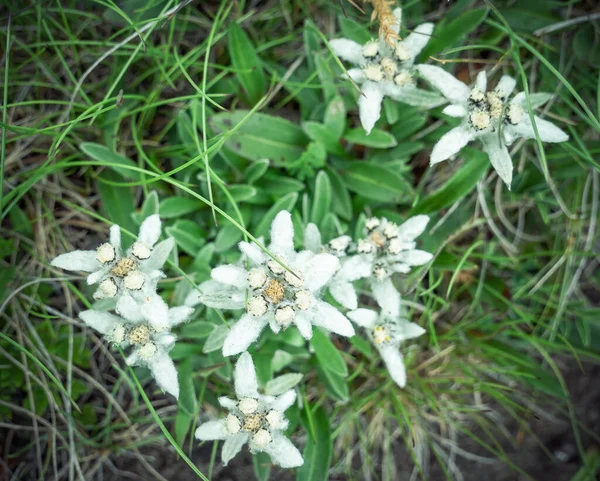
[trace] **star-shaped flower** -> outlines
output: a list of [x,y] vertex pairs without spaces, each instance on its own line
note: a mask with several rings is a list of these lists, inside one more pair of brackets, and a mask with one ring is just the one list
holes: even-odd
[[174,345],[176,339],[174,335],[169,332],[171,328],[183,322],[187,321],[193,312],[192,308],[184,306],[168,309],[166,317],[161,323],[151,322],[140,313],[138,305],[131,298],[131,304],[123,310],[124,319],[108,312],[91,310],[82,311],[79,316],[87,325],[104,335],[109,341],[123,348],[132,347],[133,351],[126,359],[127,365],[143,365],[148,367],[160,388],[178,398],[179,392],[179,386],[176,368],[168,353]]
[[246,352],[240,356],[235,368],[234,378],[237,401],[226,397],[219,398],[219,403],[230,412],[226,418],[207,422],[198,427],[194,436],[200,440],[224,440],[222,451],[222,461],[225,466],[240,450],[247,442],[251,452],[265,452],[270,456],[273,462],[284,468],[297,467],[303,465],[303,459],[299,451],[287,438],[282,431],[288,427],[288,423],[283,414],[295,401],[297,395],[292,389],[277,397],[259,395],[255,368],[250,354]]
[[157,276],[156,271],[161,269],[174,245],[174,241],[170,238],[156,244],[161,232],[161,222],[158,215],[152,215],[143,221],[136,242],[123,254],[121,243],[121,234],[119,225],[113,225],[110,230],[110,241],[102,244],[95,250],[86,251],[80,250],[60,255],[51,262],[52,266],[71,271],[82,271],[90,273],[87,279],[88,284],[100,284],[94,295],[94,299],[111,298],[118,298],[126,292],[142,299],[154,291],[152,277]]
[[368,269],[369,273],[368,277],[374,298],[383,309],[389,312],[395,312],[399,310],[399,300],[396,296],[397,292],[391,280],[392,273],[408,274],[413,266],[421,266],[428,263],[434,256],[426,251],[416,249],[415,239],[424,232],[430,217],[424,215],[418,215],[409,219],[399,226],[383,218],[371,218],[366,221],[364,238],[359,240],[357,244],[357,256],[361,261],[363,265],[361,269]]
[[[525,94],[519,92],[511,101],[509,98],[517,83],[511,76],[503,76],[494,90],[487,92],[487,77],[484,71],[479,73],[472,89],[441,68],[433,65],[419,65],[417,68],[422,76],[444,95],[452,104],[444,109],[445,114],[463,119],[462,124],[446,133],[433,148],[430,161],[432,165],[452,157],[471,141],[477,139],[481,141],[493,167],[509,189],[512,181],[513,166],[507,147],[518,138],[536,139],[532,123],[526,109],[527,104]],[[568,140],[568,135],[553,123],[534,116],[540,139],[545,142],[563,142]],[[530,95],[532,109],[545,103],[551,96],[542,93]]]
[[339,259],[328,253],[315,254],[309,251],[295,252],[293,242],[294,233],[290,212],[280,211],[271,225],[271,243],[268,250],[277,258],[272,259],[253,244],[242,242],[238,245],[252,266],[248,269],[238,265],[223,265],[212,270],[212,281],[199,285],[200,293],[191,293],[185,303],[190,306],[199,303],[225,309],[237,309],[245,307],[247,311],[231,329],[224,342],[223,355],[228,356],[243,352],[256,340],[268,324],[276,334],[294,324],[306,339],[312,338],[312,325],[324,328],[332,332],[349,337],[354,335],[354,330],[347,318],[331,305],[321,300],[320,293],[339,268]]
[[329,291],[333,298],[343,306],[352,310],[358,308],[358,298],[353,283],[362,278],[368,277],[371,273],[370,265],[360,258],[356,256],[348,255],[349,250],[354,247],[351,237],[346,235],[338,237],[323,245],[320,233],[318,227],[311,223],[306,226],[304,238],[306,248],[316,254],[326,252],[336,256],[340,259],[340,268],[328,284]]
[[[366,132],[370,133],[381,114],[381,106],[384,96],[388,96],[394,100],[414,106],[428,108],[439,104],[443,99],[437,94],[417,88],[415,79],[413,66],[415,59],[428,42],[434,27],[433,23],[424,23],[415,28],[405,39],[397,41],[393,49],[382,39],[370,41],[363,46],[349,39],[335,39],[330,41],[330,46],[335,54],[345,60],[359,67],[348,70],[348,75],[357,83],[362,85],[362,93],[359,98],[359,112],[362,125]],[[393,11],[397,19],[396,32],[399,32],[402,14],[402,10],[398,8]]]
[[361,308],[348,313],[349,318],[357,324],[364,328],[370,340],[378,350],[393,380],[402,388],[406,385],[406,371],[402,355],[399,349],[402,342],[406,340],[418,337],[426,332],[422,327],[403,318],[400,313],[400,307],[398,303],[398,309],[393,312],[387,312],[383,309],[380,314],[373,310]]

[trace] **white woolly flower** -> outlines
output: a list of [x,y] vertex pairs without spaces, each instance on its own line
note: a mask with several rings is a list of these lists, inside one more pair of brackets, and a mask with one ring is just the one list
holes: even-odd
[[252,266],[249,270],[239,265],[223,265],[212,270],[212,280],[199,285],[200,293],[192,292],[186,300],[186,305],[202,304],[223,309],[235,309],[246,308],[246,312],[232,328],[226,338],[223,347],[223,354],[228,357],[244,351],[256,340],[268,324],[276,334],[294,324],[306,339],[311,339],[313,325],[344,336],[354,336],[354,330],[350,321],[335,308],[321,299],[321,291],[339,269],[340,263],[336,256],[326,253],[315,254],[309,251],[295,252],[293,244],[294,233],[290,212],[280,211],[272,223],[269,250],[278,260],[273,259],[262,252],[256,245],[243,242],[238,245]]
[[327,244],[323,246],[321,236],[318,228],[315,224],[309,223],[306,228],[304,236],[305,248],[315,253],[323,252],[327,252],[337,256],[340,260],[340,268],[336,273],[328,284],[328,288],[330,293],[335,300],[348,309],[356,309],[358,305],[358,298],[353,283],[359,279],[367,277],[371,275],[371,266],[358,256],[347,256],[348,249],[351,247],[351,237],[347,236],[342,236],[332,240]]
[[[509,100],[517,82],[510,76],[502,76],[495,89],[487,92],[487,77],[484,71],[479,73],[472,88],[457,79],[440,67],[429,65],[421,65],[416,68],[423,77],[444,95],[452,104],[445,108],[443,113],[453,117],[462,118],[462,123],[445,134],[433,148],[430,161],[432,165],[452,157],[471,141],[477,139],[481,141],[493,167],[499,176],[510,189],[513,171],[513,166],[507,147],[518,138],[536,139],[532,123],[527,111],[527,101],[524,93],[519,93]],[[541,140],[545,142],[563,142],[568,140],[568,135],[553,123],[534,116],[535,123]],[[532,108],[542,105],[552,96],[548,94],[540,93],[529,95]]]
[[160,388],[177,398],[179,394],[179,386],[177,372],[173,362],[167,353],[173,347],[176,339],[174,335],[169,332],[171,328],[183,322],[187,321],[193,312],[193,308],[182,306],[168,309],[166,324],[157,326],[141,315],[137,309],[132,312],[125,312],[129,317],[123,316],[125,319],[107,312],[91,310],[82,311],[79,316],[87,325],[104,335],[108,340],[124,348],[133,347],[133,352],[125,359],[128,365],[142,365],[148,367]]
[[406,371],[403,360],[403,356],[399,350],[401,343],[406,340],[418,337],[427,332],[421,327],[403,318],[400,313],[400,305],[397,310],[390,312],[383,311],[379,314],[373,310],[361,308],[348,313],[349,318],[357,324],[365,329],[369,338],[380,354],[393,380],[402,388],[406,385]]
[[357,244],[357,255],[353,257],[352,269],[356,272],[369,272],[363,276],[369,279],[373,295],[380,306],[388,312],[395,312],[399,310],[400,298],[391,280],[392,274],[397,273],[407,274],[413,266],[421,266],[428,263],[434,256],[426,251],[416,249],[415,239],[424,232],[430,217],[424,215],[418,215],[410,218],[401,225],[397,225],[384,218],[379,219],[375,218],[367,219],[364,238],[359,240]]
[[[417,26],[405,39],[397,41],[396,45],[392,48],[381,38],[377,41],[371,41],[363,46],[349,39],[335,39],[330,41],[330,45],[334,53],[341,58],[358,66],[348,70],[348,76],[357,83],[362,85],[362,93],[359,98],[359,112],[362,125],[366,132],[370,133],[381,113],[381,104],[385,96],[409,105],[426,108],[430,108],[444,101],[438,94],[417,88],[413,72],[413,65],[416,57],[423,49],[431,36],[434,26],[431,22]],[[398,8],[393,11],[398,21],[395,25],[396,34],[399,32],[402,13],[402,9]]]
[[222,451],[222,461],[225,466],[241,449],[247,443],[252,453],[261,452],[267,453],[274,463],[284,468],[294,468],[302,465],[304,461],[299,451],[282,433],[289,425],[283,414],[295,401],[296,393],[291,389],[278,397],[259,395],[256,373],[250,353],[245,352],[240,357],[236,365],[234,375],[235,393],[238,401],[225,397],[219,398],[219,403],[230,412],[224,419],[209,421],[198,427],[195,433],[196,438],[203,441],[224,440]]
[[119,298],[126,293],[133,295],[140,301],[148,295],[154,292],[152,278],[161,275],[160,271],[174,245],[174,241],[171,238],[156,244],[161,233],[161,222],[158,215],[151,215],[142,222],[137,240],[124,254],[122,250],[120,226],[114,224],[110,229],[110,241],[102,244],[95,250],[86,251],[80,250],[60,255],[51,262],[53,266],[71,271],[82,271],[90,273],[87,279],[87,284],[100,284],[94,295],[94,299],[111,298]]

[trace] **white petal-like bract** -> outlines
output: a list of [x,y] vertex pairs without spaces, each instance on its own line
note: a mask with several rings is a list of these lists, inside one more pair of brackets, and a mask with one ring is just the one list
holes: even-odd
[[263,317],[259,318],[245,313],[236,324],[232,328],[226,338],[223,347],[223,355],[226,356],[236,355],[246,350],[251,344],[257,340],[260,334],[269,322]]
[[107,312],[91,310],[81,311],[79,316],[88,326],[105,335],[110,334],[115,327],[122,321],[116,316]]
[[236,395],[238,399],[247,398],[258,398],[258,385],[255,368],[252,358],[248,352],[244,352],[239,358],[236,364],[234,373],[235,389]]
[[379,316],[377,312],[370,309],[361,308],[354,310],[347,313],[348,317],[354,322],[360,326],[366,328],[372,328],[375,324]]
[[359,114],[362,126],[368,134],[370,133],[378,119],[380,118],[383,95],[383,93],[378,83],[368,81],[363,84],[363,90],[358,102],[359,106]]
[[282,210],[275,217],[271,225],[271,242],[268,249],[275,254],[287,257],[294,251],[293,238],[294,240],[294,230],[290,212]]
[[148,366],[159,387],[176,398],[179,396],[179,384],[177,372],[173,362],[167,353],[159,349],[148,361]]
[[503,141],[499,139],[497,134],[494,133],[482,136],[480,139],[482,142],[485,150],[488,154],[491,163],[498,175],[507,186],[510,189],[512,178],[513,165],[507,148]]
[[379,349],[382,358],[393,380],[402,388],[406,386],[406,371],[402,355],[399,351],[397,346],[391,345],[387,345]]
[[445,160],[456,154],[474,138],[474,134],[468,129],[459,126],[444,134],[434,147],[431,154],[430,160],[430,164],[433,165]]
[[222,440],[226,438],[229,434],[227,431],[224,420],[212,420],[202,424],[196,429],[195,434],[195,438],[203,441],[218,440]]
[[304,461],[300,452],[284,435],[276,431],[273,433],[272,440],[263,450],[270,456],[273,462],[284,468],[294,468],[302,465]]
[[462,82],[458,80],[452,75],[440,67],[432,65],[418,65],[416,68],[423,77],[426,80],[434,87],[442,93],[442,95],[452,102],[461,104],[466,102],[470,94],[470,88]]
[[355,334],[354,328],[348,319],[334,307],[329,304],[322,301],[316,301],[314,307],[315,311],[315,315],[312,323],[317,326],[322,327],[330,331],[343,336],[350,337]]
[[72,252],[59,255],[51,261],[51,265],[55,267],[70,271],[74,271],[93,272],[101,268],[101,264],[96,257],[96,251],[88,251],[78,250]]
[[157,242],[160,236],[161,232],[161,223],[160,218],[158,214],[154,214],[146,218],[142,223],[140,227],[138,238],[138,242],[142,242],[152,247]]

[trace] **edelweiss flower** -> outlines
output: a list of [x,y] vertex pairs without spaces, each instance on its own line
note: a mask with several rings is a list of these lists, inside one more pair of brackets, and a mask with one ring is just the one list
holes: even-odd
[[123,348],[133,347],[133,351],[126,359],[127,365],[144,365],[148,367],[160,388],[178,398],[179,392],[179,386],[177,372],[168,352],[174,345],[176,337],[168,331],[173,327],[188,320],[194,309],[185,306],[168,309],[167,316],[162,324],[152,323],[142,316],[136,303],[131,299],[132,304],[122,310],[126,320],[107,312],[91,310],[81,312],[80,317],[87,325],[101,333],[110,341]]
[[[339,268],[339,261],[335,256],[325,253],[315,255],[309,251],[295,252],[293,244],[293,227],[290,213],[282,210],[275,218],[271,227],[271,243],[268,249],[278,260],[271,259],[256,246],[245,242],[239,244],[240,249],[247,257],[252,266],[249,270],[237,265],[223,265],[212,270],[213,282],[205,283],[200,286],[200,294],[191,293],[186,300],[186,305],[204,304],[225,309],[237,309],[245,307],[247,311],[233,327],[224,342],[223,353],[227,357],[245,351],[258,337],[268,323],[275,333],[294,324],[306,339],[312,338],[312,324],[344,336],[354,336],[354,330],[350,322],[334,307],[320,299],[320,291],[330,280]],[[220,283],[222,291],[214,281]]]
[[357,244],[357,256],[363,264],[362,269],[368,268],[372,292],[379,305],[388,312],[399,312],[399,295],[396,300],[397,292],[390,278],[392,274],[396,272],[404,274],[410,272],[412,266],[420,266],[429,262],[433,256],[428,252],[415,249],[416,245],[415,239],[424,231],[429,219],[427,215],[419,215],[409,219],[399,226],[385,219],[371,218],[367,220],[365,228],[365,238],[359,240]]
[[378,350],[393,380],[402,388],[406,385],[406,371],[402,355],[399,350],[401,343],[405,340],[418,337],[426,332],[423,328],[401,317],[399,302],[398,310],[393,312],[383,311],[379,314],[373,310],[361,308],[347,313],[350,319],[365,329],[369,338]]
[[[418,69],[422,76],[441,92],[452,104],[445,108],[443,113],[454,117],[463,118],[462,124],[446,133],[433,148],[430,161],[432,165],[447,159],[456,154],[472,140],[478,139],[482,142],[484,151],[488,154],[491,164],[500,177],[510,189],[513,167],[507,147],[518,138],[536,139],[531,120],[526,110],[526,98],[524,93],[519,93],[509,102],[509,97],[517,83],[512,77],[502,76],[495,89],[486,93],[487,85],[486,73],[482,71],[478,74],[474,87],[470,88],[440,67],[429,65],[418,65]],[[568,135],[552,123],[535,116],[535,121],[541,140],[545,142],[563,142],[568,140]],[[550,98],[550,94],[533,94],[529,97],[533,108],[542,105]]]
[[371,273],[370,265],[358,256],[348,256],[348,250],[353,247],[351,236],[343,236],[335,238],[325,245],[322,244],[321,235],[318,228],[315,224],[310,223],[306,226],[304,239],[306,249],[316,253],[326,252],[336,256],[340,259],[341,267],[328,284],[329,291],[333,298],[343,306],[352,310],[358,308],[358,300],[355,288],[352,283],[357,280],[363,278],[368,277]]
[[[370,133],[381,113],[381,105],[384,95],[412,106],[429,108],[440,103],[442,99],[437,94],[416,88],[413,65],[416,57],[423,49],[429,40],[434,27],[433,23],[425,23],[415,28],[413,32],[404,39],[397,42],[394,48],[390,47],[382,37],[378,41],[372,40],[363,46],[349,39],[337,39],[329,41],[334,54],[360,67],[348,70],[348,75],[357,83],[362,84],[362,94],[359,98],[359,112],[362,125],[366,132]],[[395,31],[399,32],[402,14],[402,10],[398,8],[393,11],[397,21]]]
[[226,418],[207,422],[198,427],[195,433],[195,437],[200,440],[225,440],[222,450],[222,461],[225,466],[240,450],[247,442],[251,452],[265,452],[270,456],[273,462],[284,468],[291,468],[303,465],[303,459],[299,451],[285,436],[282,432],[288,427],[288,423],[283,414],[294,402],[296,398],[295,390],[290,390],[277,397],[259,395],[255,369],[251,356],[246,352],[240,356],[235,368],[234,378],[237,401],[224,397],[219,398],[219,403],[230,412]]
[[110,242],[100,245],[96,250],[88,251],[80,250],[60,255],[52,261],[50,265],[71,271],[82,271],[91,273],[87,279],[87,284],[100,284],[94,295],[94,299],[110,298],[118,298],[126,292],[142,299],[154,292],[152,277],[156,277],[156,270],[161,269],[174,245],[174,241],[170,238],[155,245],[161,233],[161,223],[158,215],[152,215],[144,220],[141,226],[137,240],[123,256],[121,244],[121,234],[119,225],[113,225],[110,230]]

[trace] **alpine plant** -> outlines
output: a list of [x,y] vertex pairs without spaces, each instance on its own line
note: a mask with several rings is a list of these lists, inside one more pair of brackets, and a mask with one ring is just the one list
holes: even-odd
[[[536,138],[532,120],[527,111],[527,103],[525,93],[520,93],[510,98],[516,84],[516,80],[509,76],[502,76],[495,88],[487,91],[487,75],[485,71],[478,73],[474,87],[469,87],[441,68],[433,65],[420,65],[416,68],[422,76],[447,99],[452,103],[443,110],[444,114],[462,119],[461,124],[444,135],[434,147],[429,163],[433,165],[452,157],[471,141],[479,140],[497,174],[510,190],[513,174],[513,165],[507,148],[518,138],[532,139]],[[541,141],[546,142],[563,142],[568,140],[568,135],[553,123],[533,115]],[[529,95],[532,108],[539,107],[551,98],[551,94],[540,93]]]
[[349,312],[348,317],[357,324],[365,329],[368,337],[378,351],[386,366],[391,377],[399,387],[403,388],[406,384],[406,370],[402,354],[399,349],[404,341],[418,337],[427,332],[422,327],[405,319],[401,313],[399,300],[394,305],[399,307],[393,311],[382,310],[378,313],[374,310],[362,308]]
[[308,250],[296,252],[294,248],[294,232],[290,212],[280,211],[274,219],[271,228],[271,242],[267,250],[275,257],[270,257],[254,244],[242,242],[238,246],[246,257],[249,267],[231,264],[214,268],[211,273],[212,279],[200,285],[197,292],[192,292],[186,301],[186,305],[202,304],[223,309],[237,309],[244,308],[245,312],[229,331],[223,346],[223,355],[229,356],[245,352],[258,338],[267,324],[275,334],[293,326],[297,327],[302,336],[307,339],[312,338],[313,326],[320,327],[340,335],[349,337],[354,335],[352,324],[340,311],[321,299],[322,289],[328,284],[340,267],[340,260],[330,253],[316,254]]
[[216,440],[224,440],[221,455],[224,466],[247,444],[252,453],[264,452],[270,456],[273,462],[284,468],[300,467],[303,463],[302,455],[283,433],[289,424],[283,413],[296,401],[296,391],[290,390],[276,397],[259,394],[256,373],[253,361],[249,353],[245,352],[240,357],[236,365],[234,375],[234,384],[237,400],[222,396],[218,400],[222,407],[228,410],[227,416],[221,419],[209,421],[198,427],[195,433],[196,438],[203,441]]
[[88,285],[99,285],[93,295],[94,299],[108,298],[118,300],[123,294],[128,294],[141,301],[150,293],[155,291],[155,279],[163,275],[160,271],[174,245],[173,239],[169,238],[157,244],[161,231],[161,222],[158,215],[151,215],[142,222],[137,239],[127,251],[123,252],[121,241],[121,233],[119,225],[113,225],[110,229],[109,241],[102,244],[94,250],[78,250],[60,255],[51,262],[52,266],[71,271],[81,271],[89,273],[87,280]]
[[390,277],[395,273],[406,274],[410,272],[412,267],[425,265],[433,259],[432,253],[417,249],[415,239],[423,233],[429,221],[429,217],[425,215],[417,215],[398,225],[383,218],[372,217],[366,220],[363,238],[358,240],[356,250],[360,270],[369,272],[367,276],[373,296],[382,309],[388,312],[399,312],[400,299]]
[[[361,93],[358,100],[360,121],[368,135],[380,117],[383,98],[387,96],[393,100],[417,107],[430,108],[445,102],[438,94],[417,88],[414,65],[416,58],[429,41],[434,27],[433,23],[425,23],[418,26],[403,40],[391,39],[392,47],[382,36],[377,40],[371,40],[364,45],[345,38],[331,40],[329,43],[335,55],[357,66],[347,71],[347,75],[355,82],[361,85]],[[402,9],[398,8],[393,11],[397,21],[392,27],[398,35],[402,17]]]

